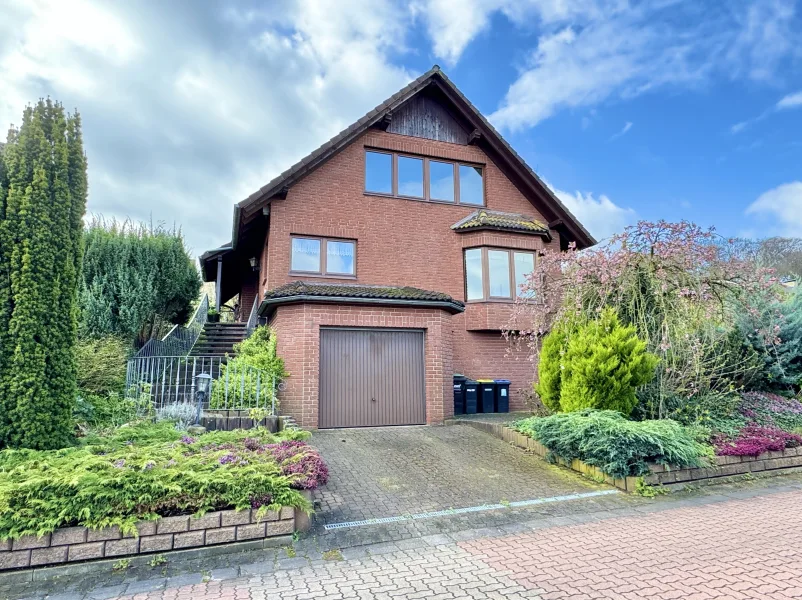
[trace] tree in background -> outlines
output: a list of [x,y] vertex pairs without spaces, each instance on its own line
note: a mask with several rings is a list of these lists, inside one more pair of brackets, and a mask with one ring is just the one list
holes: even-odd
[[[735,325],[738,315],[755,313],[754,299],[763,298],[769,304],[782,296],[782,290],[771,268],[762,267],[739,251],[734,240],[723,240],[712,230],[705,230],[690,222],[671,223],[661,222],[641,222],[612,237],[608,244],[585,251],[547,252],[541,256],[524,286],[523,300],[516,303],[507,334],[526,343],[535,359],[567,349],[564,342],[540,345],[541,339],[556,324],[566,321],[579,325],[595,318],[605,308],[613,308],[623,324],[633,326],[639,339],[646,343],[647,350],[660,358],[654,379],[638,392],[645,418],[664,418],[676,411],[675,398],[681,398],[683,406],[691,399],[730,392],[743,387],[762,368],[755,352],[740,342]],[[783,341],[777,336],[780,315],[771,314],[753,333],[756,341],[772,355]],[[556,378],[543,381],[551,389]],[[531,323],[528,329],[522,329],[519,323]],[[564,387],[564,372],[558,381]]]
[[87,191],[86,161],[83,150],[79,114],[67,115],[61,105],[48,99],[24,110],[22,125],[18,130],[12,129],[2,153],[3,168],[0,177],[0,339],[0,445],[44,449],[63,447],[70,442],[73,430],[72,411],[77,391],[74,355],[78,316],[77,295],[82,253],[82,218],[85,211]]
[[80,295],[81,316],[80,329],[82,336],[91,337],[118,336],[130,343],[140,345],[153,336],[163,335],[172,325],[185,323],[198,296],[201,283],[198,271],[184,244],[180,231],[140,224],[111,222],[95,219],[85,231],[85,253]]

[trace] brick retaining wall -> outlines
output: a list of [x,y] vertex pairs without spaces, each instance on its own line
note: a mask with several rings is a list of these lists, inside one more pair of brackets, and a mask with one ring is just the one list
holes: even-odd
[[[757,457],[721,456],[713,457],[711,466],[699,468],[668,468],[664,465],[650,464],[651,474],[643,477],[643,484],[664,487],[671,491],[682,489],[687,486],[708,483],[717,479],[750,473],[756,473],[769,471],[782,473],[802,468],[802,447],[763,453]],[[548,449],[539,442],[501,424],[467,420],[455,420],[451,423],[472,426],[544,458],[549,453]],[[614,478],[604,473],[598,468],[576,459],[569,461],[558,458],[557,463],[598,481],[607,483],[627,492],[633,492],[637,489],[639,477]]]
[[14,540],[0,541],[0,571],[5,570],[52,565],[105,558],[120,558],[133,555],[201,547],[243,541],[290,535],[295,531],[295,508],[285,507],[278,512],[270,512],[258,521],[255,510],[236,511],[232,510],[210,512],[201,517],[179,516],[161,518],[155,521],[142,521],[137,524],[138,536],[128,534],[123,535],[117,526],[94,530],[84,527],[63,528],[41,537],[30,535]]

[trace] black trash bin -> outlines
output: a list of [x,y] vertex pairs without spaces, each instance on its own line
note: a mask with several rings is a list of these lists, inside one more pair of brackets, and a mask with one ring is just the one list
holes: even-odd
[[470,379],[466,379],[464,385],[464,410],[465,414],[476,414],[478,406],[478,382]]
[[460,415],[465,413],[465,384],[467,377],[458,374],[454,374],[453,379],[454,407],[454,415]]
[[491,413],[495,412],[495,382],[491,379],[479,379],[479,403],[478,412],[485,413]]
[[496,385],[495,392],[496,390],[495,399],[495,410],[499,413],[509,413],[509,388],[512,381],[505,379],[496,379],[494,381]]

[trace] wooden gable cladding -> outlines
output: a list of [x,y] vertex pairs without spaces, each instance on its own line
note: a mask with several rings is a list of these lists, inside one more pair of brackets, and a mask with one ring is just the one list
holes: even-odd
[[463,145],[467,145],[469,140],[469,133],[451,113],[436,99],[425,94],[420,94],[413,97],[392,113],[391,118],[387,120],[386,131],[391,133]]

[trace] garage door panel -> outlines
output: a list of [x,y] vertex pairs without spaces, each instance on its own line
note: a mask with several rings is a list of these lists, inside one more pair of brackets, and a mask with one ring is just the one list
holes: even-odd
[[415,330],[366,329],[320,329],[320,373],[319,428],[421,424],[425,422],[424,332]]

